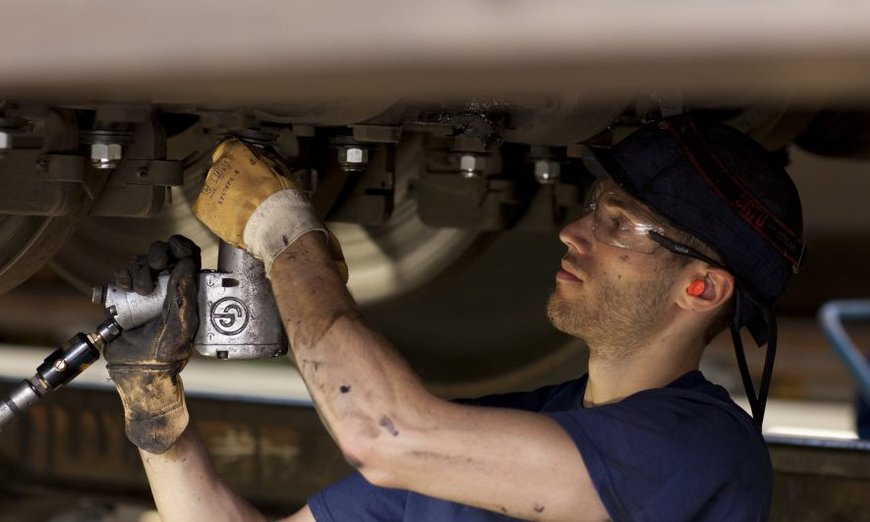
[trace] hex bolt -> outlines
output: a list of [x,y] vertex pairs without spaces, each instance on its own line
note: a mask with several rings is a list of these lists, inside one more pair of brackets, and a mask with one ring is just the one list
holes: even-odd
[[460,155],[459,160],[459,167],[462,177],[468,179],[475,178],[481,175],[483,169],[484,159],[479,155],[465,153]]
[[11,137],[9,133],[4,129],[0,129],[0,158],[5,157],[5,152],[11,148]]
[[364,170],[368,162],[368,151],[365,147],[359,146],[342,146],[338,148],[338,162],[342,170],[346,172],[354,172]]
[[534,161],[534,175],[539,184],[547,185],[556,183],[560,176],[560,168],[561,166],[559,162],[551,159],[538,159]]
[[120,164],[122,157],[122,145],[119,143],[94,143],[90,145],[91,151],[91,162],[94,168],[99,169],[114,169]]

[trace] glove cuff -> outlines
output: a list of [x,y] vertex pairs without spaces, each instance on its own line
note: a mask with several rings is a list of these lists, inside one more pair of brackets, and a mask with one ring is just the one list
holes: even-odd
[[246,247],[253,255],[264,263],[266,276],[269,277],[271,266],[276,257],[303,235],[312,231],[321,231],[328,239],[328,232],[325,226],[317,216],[312,206],[303,192],[295,189],[285,189],[274,193],[258,205],[248,220],[244,230],[243,240]]
[[109,372],[115,384],[122,401],[125,413],[125,431],[128,439],[138,447],[151,453],[160,454],[168,450],[183,433],[189,422],[189,414],[186,406],[183,384],[177,368],[148,368],[122,366],[109,368]]

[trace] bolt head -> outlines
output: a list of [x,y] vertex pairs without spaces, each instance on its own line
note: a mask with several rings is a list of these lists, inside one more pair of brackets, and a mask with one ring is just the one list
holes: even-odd
[[560,163],[556,161],[547,159],[539,159],[534,162],[534,174],[537,181],[542,184],[553,184],[560,178]]
[[368,162],[368,151],[365,147],[350,146],[345,147],[340,147],[338,150],[338,161],[344,170],[351,171],[362,170]]
[[0,150],[7,150],[11,148],[11,143],[10,134],[4,130],[0,130]]
[[484,161],[483,157],[473,154],[462,154],[459,158],[459,167],[463,177],[470,178],[478,176],[482,173],[484,166]]
[[91,161],[94,167],[100,169],[111,169],[117,167],[122,158],[122,145],[118,143],[95,143],[91,145]]
[[54,365],[54,369],[59,372],[64,372],[67,368],[67,362],[62,359],[60,359],[56,361]]

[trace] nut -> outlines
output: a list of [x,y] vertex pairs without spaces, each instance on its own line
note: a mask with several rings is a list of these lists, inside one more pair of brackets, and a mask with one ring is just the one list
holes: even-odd
[[91,161],[93,166],[98,169],[112,169],[117,167],[122,158],[122,145],[118,143],[95,143],[91,145]]
[[484,158],[474,154],[462,154],[459,158],[459,168],[463,177],[468,178],[473,178],[479,176],[482,172],[484,168]]
[[366,148],[357,146],[338,147],[338,161],[343,170],[348,171],[356,171],[363,170],[368,162],[368,151]]
[[560,163],[556,161],[548,159],[539,159],[534,162],[534,174],[537,181],[541,184],[553,184],[560,178]]

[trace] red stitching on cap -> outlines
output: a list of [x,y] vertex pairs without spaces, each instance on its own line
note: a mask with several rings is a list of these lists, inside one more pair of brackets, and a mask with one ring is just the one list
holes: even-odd
[[[749,200],[732,202],[731,206],[737,210],[737,214],[752,228],[782,255],[795,266],[799,266],[800,259],[793,256],[790,252],[786,251],[761,228],[769,217],[780,226],[784,231],[791,236],[789,239],[796,243],[801,241],[800,237],[779,219],[762,203],[755,198],[746,188],[718,159],[708,148],[709,155],[729,178],[742,190],[741,198],[745,196]],[[711,188],[716,192],[726,201],[731,201],[722,191],[696,159],[678,131],[670,120],[665,122],[668,129],[676,138],[689,160]],[[688,123],[696,134],[700,136],[692,121],[687,119]],[[701,138],[701,142],[706,148],[706,142]]]

